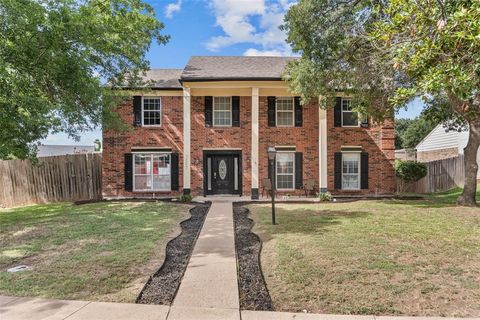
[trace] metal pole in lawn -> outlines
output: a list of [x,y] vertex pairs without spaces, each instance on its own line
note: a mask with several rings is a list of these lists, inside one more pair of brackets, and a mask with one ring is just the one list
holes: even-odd
[[267,152],[270,165],[270,175],[271,191],[272,211],[272,224],[275,225],[276,223],[275,218],[275,191],[276,187],[275,174],[275,165],[276,151],[274,147],[268,147]]

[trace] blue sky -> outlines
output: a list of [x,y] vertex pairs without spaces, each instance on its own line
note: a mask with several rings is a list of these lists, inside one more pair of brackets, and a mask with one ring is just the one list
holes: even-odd
[[[291,55],[291,50],[284,40],[286,35],[278,29],[285,13],[294,1],[290,0],[144,0],[154,7],[159,20],[165,23],[164,33],[171,35],[171,40],[165,45],[152,44],[147,56],[152,68],[183,68],[191,55]],[[51,135],[41,143],[48,144],[80,144],[91,145],[96,138],[101,139],[101,130],[97,130],[82,134],[81,140],[77,142],[70,139],[64,134]],[[413,101],[407,110],[399,112],[398,117],[415,117],[421,112],[421,101]]]

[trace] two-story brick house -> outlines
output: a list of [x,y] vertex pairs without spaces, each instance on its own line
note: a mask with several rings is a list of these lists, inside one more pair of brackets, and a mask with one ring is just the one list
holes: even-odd
[[147,72],[147,78],[156,81],[150,91],[136,93],[130,101],[118,107],[118,112],[124,121],[134,127],[131,131],[104,131],[103,168],[103,195],[107,198],[134,197],[150,197],[181,194],[206,195],[218,194],[249,195],[255,199],[262,191],[264,181],[269,178],[267,147],[276,147],[277,155],[274,171],[278,193],[301,194],[307,180],[313,181],[318,190],[341,194],[355,194],[370,195],[391,194],[395,192],[394,156],[394,135],[393,120],[378,124],[360,117],[350,109],[350,99],[339,94],[333,107],[324,110],[315,102],[302,105],[299,98],[288,90],[288,84],[281,79],[285,65],[292,58],[276,57],[192,57],[183,70],[157,69]]

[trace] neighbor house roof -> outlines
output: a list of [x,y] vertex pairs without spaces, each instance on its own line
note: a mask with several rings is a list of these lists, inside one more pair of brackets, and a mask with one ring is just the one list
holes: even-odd
[[276,57],[254,56],[194,56],[191,57],[181,75],[181,81],[203,81],[226,80],[281,80],[286,64],[297,58],[289,57]]

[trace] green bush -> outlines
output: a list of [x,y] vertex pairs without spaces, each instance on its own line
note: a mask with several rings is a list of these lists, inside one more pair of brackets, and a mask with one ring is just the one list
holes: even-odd
[[329,192],[320,192],[319,194],[318,192],[318,196],[320,200],[321,201],[332,201],[333,197],[331,193]]
[[427,168],[425,164],[420,162],[412,161],[402,161],[398,160],[395,165],[396,176],[400,178],[404,181],[408,183],[416,182],[421,179],[427,175]]
[[177,197],[177,201],[182,202],[191,202],[192,200],[192,195],[188,194],[189,195],[185,194],[183,194]]

